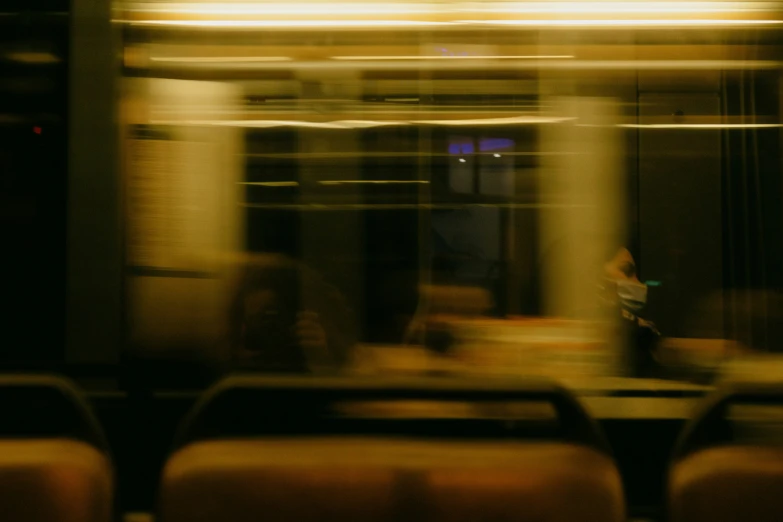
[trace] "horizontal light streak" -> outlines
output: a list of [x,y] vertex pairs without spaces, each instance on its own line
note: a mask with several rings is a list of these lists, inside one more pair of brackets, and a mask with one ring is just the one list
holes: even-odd
[[154,26],[200,28],[322,28],[364,28],[387,27],[424,27],[450,25],[448,22],[407,20],[141,20],[127,22],[134,26]]
[[[568,117],[539,117],[521,116],[523,117],[488,118],[457,120],[429,120],[391,121],[347,120],[328,122],[314,122],[290,120],[157,120],[150,123],[157,125],[182,125],[257,128],[293,127],[344,130],[380,127],[385,126],[399,126],[419,124],[449,126],[539,124],[577,122],[578,118]],[[630,124],[608,125],[621,128],[650,129],[744,129],[783,128],[783,123],[687,123],[679,124]],[[608,127],[603,125],[576,124],[581,127]]]
[[773,4],[769,2],[672,2],[645,1],[621,2],[513,2],[491,3],[477,7],[471,7],[466,9],[456,8],[461,11],[488,13],[517,14],[579,14],[583,15],[598,14],[633,14],[637,15],[646,14],[692,15],[715,14],[737,14],[772,10]]
[[[588,60],[504,60],[500,61],[484,60],[471,61],[469,66],[458,60],[419,59],[413,60],[373,60],[369,57],[365,60],[334,60],[312,61],[278,60],[259,60],[245,63],[226,61],[200,62],[204,65],[222,69],[231,68],[266,70],[354,70],[358,68],[366,70],[459,70],[468,67],[472,70],[659,70],[728,70],[777,69],[783,67],[783,62],[770,60]],[[182,66],[198,65],[199,62],[180,62]],[[166,63],[177,64],[173,60]]]
[[694,17],[706,15],[772,12],[777,8],[775,2],[663,2],[653,1],[573,2],[457,2],[449,3],[397,2],[391,3],[347,2],[332,3],[324,2],[257,3],[253,2],[218,3],[195,3],[175,2],[155,4],[148,2],[131,4],[128,11],[155,14],[215,17],[222,16],[251,17],[256,16],[300,16],[304,14],[311,16],[325,15],[370,16],[398,16],[447,15],[457,13],[552,15],[683,15]]
[[271,128],[289,126],[295,127],[325,129],[357,129],[390,126],[400,126],[420,124],[450,126],[536,124],[557,123],[575,120],[576,118],[561,117],[520,116],[518,117],[465,119],[461,120],[420,120],[398,121],[350,120],[341,120],[329,122],[317,122],[290,120],[165,120],[152,122],[159,125],[193,125],[256,128]]
[[738,129],[761,128],[778,128],[783,127],[783,124],[754,124],[750,123],[746,124],[699,124],[695,123],[693,124],[627,124],[619,125],[619,127],[628,128],[651,129]]
[[559,19],[545,20],[523,19],[517,20],[462,20],[455,22],[470,25],[491,25],[525,27],[595,27],[599,28],[622,27],[736,27],[781,25],[783,21],[777,20],[688,19]]
[[326,185],[360,184],[428,184],[431,182],[424,180],[326,180],[322,181],[319,181],[319,184]]
[[299,186],[299,182],[289,181],[269,181],[265,182],[239,182],[239,184],[244,185],[256,186],[275,187],[290,187]]
[[445,12],[440,4],[412,3],[381,3],[351,2],[335,3],[291,2],[289,3],[205,3],[201,4],[185,3],[164,3],[153,6],[147,3],[140,8],[129,10],[149,13],[172,14],[180,15],[201,16],[299,16],[305,13],[310,16],[315,15],[411,15],[434,14]]
[[152,57],[150,61],[165,63],[194,63],[198,64],[205,63],[255,63],[282,62],[291,61],[292,57],[254,57],[250,56],[246,57],[229,57]]
[[519,55],[515,56],[493,55],[474,56],[430,55],[412,55],[406,56],[334,56],[330,58],[334,60],[355,61],[382,61],[386,60],[393,61],[416,60],[523,60],[546,59],[573,59],[574,55]]
[[558,123],[575,120],[577,118],[561,117],[520,116],[518,117],[492,118],[457,120],[421,120],[416,123],[425,124],[451,126],[484,125],[501,125]]

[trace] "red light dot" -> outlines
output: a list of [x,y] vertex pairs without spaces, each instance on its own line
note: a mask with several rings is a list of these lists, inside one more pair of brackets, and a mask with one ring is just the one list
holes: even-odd
[[42,132],[42,128],[38,126],[34,126],[36,127],[33,127],[33,132],[38,135],[40,135]]

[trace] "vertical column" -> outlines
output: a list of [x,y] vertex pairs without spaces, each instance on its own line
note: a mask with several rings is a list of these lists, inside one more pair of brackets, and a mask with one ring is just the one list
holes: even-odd
[[118,173],[117,149],[118,137],[116,121],[117,43],[116,32],[111,21],[111,1],[73,0],[71,4],[71,31],[69,103],[70,122],[69,133],[67,296],[66,360],[70,363],[109,363],[117,360],[121,335],[122,279],[122,251],[120,207],[120,177]]
[[566,97],[551,100],[558,114],[571,120],[561,124],[544,126],[541,135],[541,149],[544,153],[540,175],[541,230],[540,237],[543,282],[542,289],[543,310],[546,315],[582,319],[594,317],[597,301],[597,285],[606,252],[615,244],[620,244],[625,232],[623,205],[625,193],[621,166],[622,150],[617,126],[617,104],[610,99],[583,97]]

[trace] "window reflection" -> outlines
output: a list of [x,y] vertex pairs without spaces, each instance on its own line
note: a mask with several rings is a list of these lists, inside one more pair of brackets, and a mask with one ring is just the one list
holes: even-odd
[[[745,350],[772,351],[777,345],[775,288],[780,286],[783,251],[779,243],[780,50],[777,41],[779,17],[775,9],[732,9],[712,15],[639,3],[618,13],[581,9],[526,11],[519,5],[404,4],[372,7],[349,4],[293,13],[272,5],[243,10],[197,13],[189,3],[171,4],[165,14],[144,1],[117,4],[123,15],[125,62],[121,116],[130,160],[124,170],[128,200],[131,349],[153,354],[179,346],[273,369],[273,345],[298,346],[275,356],[285,368],[303,371],[385,371],[409,365],[387,361],[409,357],[460,372],[504,372],[592,378],[620,375],[700,380]],[[267,287],[288,277],[268,275],[269,285],[236,293],[248,256],[272,256],[318,275],[300,278],[286,290],[298,304],[338,294],[341,304],[280,306],[282,294]],[[295,337],[301,313],[309,318],[311,347],[322,356],[311,365]],[[327,319],[343,306],[351,320]],[[328,353],[336,337],[340,355]],[[270,315],[286,319],[272,328]]]

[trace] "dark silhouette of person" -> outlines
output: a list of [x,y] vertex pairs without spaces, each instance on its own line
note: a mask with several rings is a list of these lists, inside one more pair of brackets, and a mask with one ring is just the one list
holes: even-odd
[[639,280],[635,261],[631,253],[625,248],[616,248],[611,251],[603,268],[604,279],[601,296],[603,304],[619,312],[621,331],[629,349],[629,369],[632,376],[641,377],[660,376],[660,366],[656,359],[656,349],[661,336],[655,324],[642,316],[647,300],[647,285]]
[[305,373],[342,370],[349,363],[356,338],[356,329],[350,310],[339,292],[314,272],[296,260],[280,255],[262,255],[247,261],[241,272],[239,284],[230,308],[230,341],[232,369],[254,370],[272,373]]

